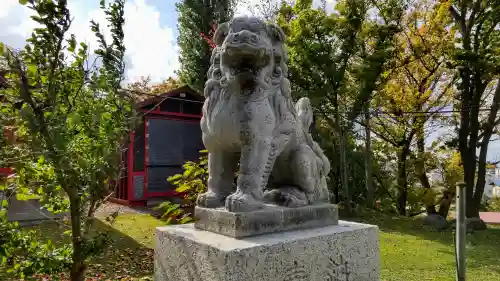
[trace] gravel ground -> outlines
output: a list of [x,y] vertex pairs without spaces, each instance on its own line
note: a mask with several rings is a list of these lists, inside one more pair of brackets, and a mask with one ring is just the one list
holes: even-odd
[[115,203],[107,202],[100,206],[100,207],[96,212],[96,217],[105,217],[116,212],[120,214],[157,214],[159,213],[151,208],[145,207],[126,206],[117,204]]

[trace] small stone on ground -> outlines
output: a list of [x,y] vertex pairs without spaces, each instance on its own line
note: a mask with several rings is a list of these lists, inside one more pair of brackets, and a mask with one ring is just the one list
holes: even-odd
[[440,231],[446,229],[448,226],[448,221],[443,217],[437,214],[432,214],[424,217],[422,221],[424,225],[430,226],[432,229]]

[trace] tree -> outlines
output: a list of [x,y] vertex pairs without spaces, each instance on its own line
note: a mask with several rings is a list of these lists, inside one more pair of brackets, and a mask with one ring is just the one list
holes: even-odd
[[34,30],[25,47],[17,54],[5,48],[0,48],[8,66],[7,80],[9,87],[1,90],[5,101],[0,104],[3,119],[15,124],[18,141],[5,149],[17,152],[15,161],[0,162],[0,166],[9,165],[14,167],[16,172],[16,183],[20,190],[31,190],[42,197],[43,203],[56,211],[69,210],[71,221],[71,280],[84,281],[86,267],[85,260],[101,248],[106,236],[90,234],[93,214],[113,188],[110,184],[120,179],[122,147],[135,120],[131,100],[121,94],[120,85],[123,81],[125,48],[123,44],[124,0],[114,0],[108,6],[101,0],[101,6],[107,18],[112,40],[108,42],[103,35],[99,24],[92,21],[91,28],[98,40],[99,45],[95,53],[102,66],[96,67],[95,61],[89,61],[89,50],[85,43],[78,44],[75,36],[68,33],[72,19],[66,0],[32,0],[23,2],[35,13],[31,18],[40,25]]
[[151,86],[151,92],[154,94],[161,94],[172,90],[178,88],[182,86],[182,85],[179,80],[169,77],[162,82],[158,84]]
[[212,37],[217,24],[230,20],[233,16],[234,0],[181,0],[176,6],[179,14],[178,23],[179,32],[178,43],[180,47],[180,57],[181,67],[178,73],[181,82],[188,85],[198,92],[202,92],[210,64],[211,52],[212,48],[204,37]]
[[[311,101],[319,122],[324,121],[333,131],[339,142],[337,146],[339,154],[335,158],[340,160],[337,165],[338,177],[342,179],[342,190],[348,209],[350,205],[350,197],[346,159],[347,133],[352,126],[352,121],[356,119],[380,82],[380,78],[391,56],[395,35],[399,29],[398,24],[404,10],[404,3],[400,1],[385,1],[374,6],[370,1],[357,0],[353,1],[338,1],[335,13],[327,14],[324,10],[312,8],[312,0],[298,0],[293,7],[285,4],[281,6],[278,22],[287,35],[287,45],[289,49],[290,59],[289,65],[292,90],[295,96],[307,95]],[[369,9],[381,18],[376,21],[368,18]]]
[[[500,120],[498,115],[500,104],[500,62],[499,49],[500,31],[499,27],[500,19],[500,2],[496,0],[480,1],[460,1],[450,0],[443,3],[448,9],[453,20],[452,27],[457,32],[455,49],[451,56],[450,64],[456,71],[459,78],[456,108],[459,112],[458,139],[458,149],[460,153],[464,170],[464,180],[466,184],[466,217],[471,218],[478,218],[481,200],[484,192],[485,182],[487,153],[490,140]],[[478,148],[479,155],[476,159]]]
[[150,76],[145,77],[141,76],[140,80],[128,84],[126,88],[130,94],[130,95],[133,99],[137,101],[141,101],[146,99],[150,97],[147,94],[151,92],[151,86],[150,84],[151,80]]
[[181,87],[183,85],[177,79],[170,77],[166,79],[160,83],[151,85],[151,80],[149,76],[147,77],[143,77],[138,81],[128,84],[126,90],[135,101],[141,101],[150,98],[155,95],[162,94],[177,88]]
[[[408,167],[410,158],[415,158],[415,173],[421,184],[427,190],[431,189],[426,173],[425,164],[425,128],[429,120],[435,119],[443,108],[451,104],[453,78],[451,72],[445,68],[446,54],[451,47],[453,33],[445,29],[446,25],[449,20],[447,10],[440,7],[436,9],[431,1],[418,3],[411,12],[406,15],[402,23],[402,32],[397,35],[398,42],[394,58],[397,65],[385,74],[387,82],[374,97],[371,107],[378,108],[384,113],[374,112],[372,129],[375,135],[388,143],[394,148],[397,155],[397,168],[398,212],[402,215],[407,215],[408,187]],[[417,156],[413,157],[412,149],[415,140],[417,144]],[[433,205],[428,205],[426,210],[430,213],[435,213]]]
[[[253,15],[257,17],[262,18],[265,20],[274,22],[278,19],[280,7],[284,4],[287,5],[293,5],[295,0],[262,0],[257,2],[250,0],[241,0],[239,4],[243,6],[246,9]],[[326,0],[322,0],[323,3]]]

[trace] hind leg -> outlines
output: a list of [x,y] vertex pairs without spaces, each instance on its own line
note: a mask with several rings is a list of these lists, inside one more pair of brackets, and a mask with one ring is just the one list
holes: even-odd
[[[291,158],[291,164],[288,165],[288,171],[279,171],[280,177],[284,179],[287,183],[278,188],[267,191],[265,195],[266,200],[271,201],[277,204],[292,207],[296,207],[329,201],[329,193],[326,184],[326,179],[321,173],[319,168],[318,159],[314,152],[308,146],[302,145],[299,149],[294,152]],[[279,166],[284,167],[284,165]]]
[[237,155],[234,153],[228,153],[220,151],[208,153],[208,168],[209,176],[207,184],[207,192],[200,194],[197,199],[197,205],[201,207],[212,208],[223,207],[225,203],[225,199],[234,191],[233,185],[233,181],[237,165]]
[[309,203],[308,199],[305,193],[297,187],[293,186],[287,186],[285,185],[266,191],[264,197],[267,202],[272,203],[283,206],[290,207],[299,207],[308,205]]

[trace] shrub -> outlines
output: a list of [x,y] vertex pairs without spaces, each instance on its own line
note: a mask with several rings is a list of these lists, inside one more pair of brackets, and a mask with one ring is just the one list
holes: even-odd
[[205,192],[207,188],[208,172],[208,157],[206,149],[199,152],[203,155],[201,155],[198,162],[188,161],[183,166],[183,174],[177,174],[168,178],[169,182],[176,186],[176,191],[184,200],[183,204],[178,204],[167,201],[162,203],[155,208],[159,210],[163,211],[162,219],[166,220],[167,223],[180,223],[180,224],[192,222],[193,218],[191,213],[185,211],[194,207],[198,194]]
[[486,210],[490,212],[500,212],[500,197],[494,197],[489,200],[488,201],[486,205]]

